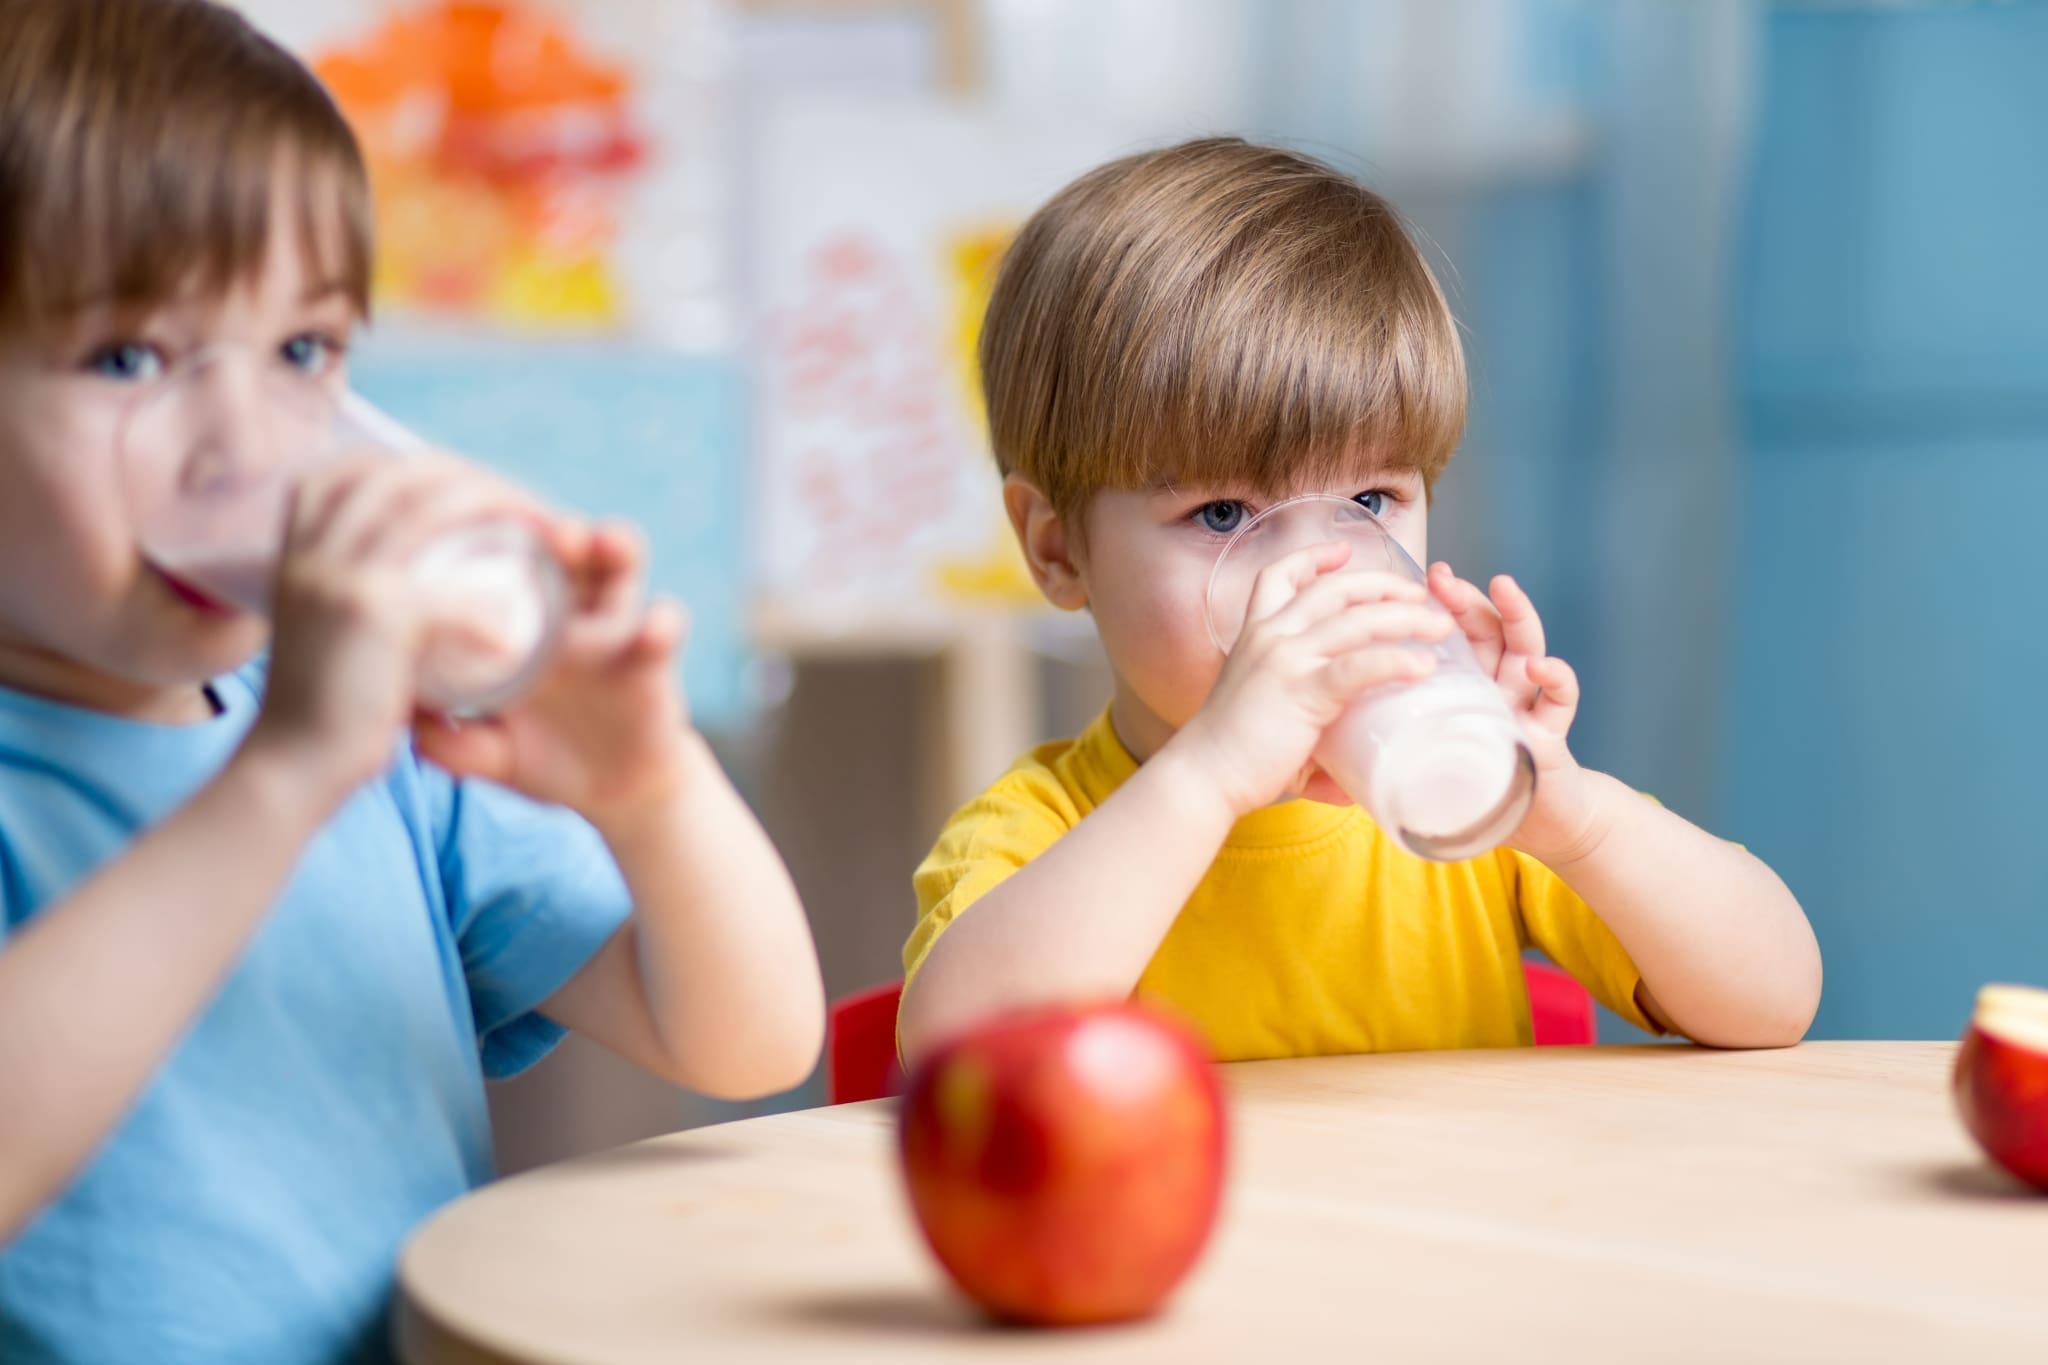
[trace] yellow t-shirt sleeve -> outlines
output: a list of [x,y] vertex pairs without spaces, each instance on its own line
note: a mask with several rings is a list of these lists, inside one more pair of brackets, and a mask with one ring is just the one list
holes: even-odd
[[1503,851],[1511,864],[1517,909],[1526,940],[1576,979],[1605,1007],[1644,1031],[1660,1035],[1664,1031],[1646,1016],[1636,998],[1642,975],[1623,946],[1590,906],[1547,866],[1521,853]]
[[1033,781],[1028,774],[1013,773],[952,815],[932,850],[913,876],[919,919],[903,951],[906,981],[913,978],[936,940],[960,914],[1049,847],[1071,828],[1079,817],[1050,780]]

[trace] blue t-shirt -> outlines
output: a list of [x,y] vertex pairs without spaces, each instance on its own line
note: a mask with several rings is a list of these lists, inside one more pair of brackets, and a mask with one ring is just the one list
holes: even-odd
[[[385,1314],[401,1242],[427,1215],[492,1175],[484,1077],[509,1075],[541,1058],[562,1032],[535,1012],[627,918],[629,897],[605,846],[586,822],[479,783],[454,781],[404,750],[384,777],[357,792],[313,840],[229,979],[76,1179],[0,1253],[0,1362],[290,1363],[384,1358]],[[256,715],[262,678],[255,667],[215,684],[220,716],[180,728],[112,718],[0,689],[0,942],[183,802],[220,769]],[[121,1001],[101,1004],[108,1028],[121,1027]]]

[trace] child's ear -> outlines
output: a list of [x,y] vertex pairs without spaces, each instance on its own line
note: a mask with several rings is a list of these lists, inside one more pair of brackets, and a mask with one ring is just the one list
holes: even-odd
[[1005,506],[1030,573],[1038,588],[1051,604],[1063,610],[1079,610],[1087,606],[1088,597],[1082,569],[1066,527],[1043,492],[1023,477],[1013,474],[1006,478],[1004,488]]

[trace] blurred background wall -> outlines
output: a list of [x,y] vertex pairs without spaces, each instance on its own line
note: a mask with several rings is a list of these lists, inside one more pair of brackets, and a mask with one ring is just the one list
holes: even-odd
[[[893,977],[911,913],[907,879],[944,813],[1033,740],[1074,730],[1106,695],[1086,632],[1032,610],[1005,545],[968,360],[988,272],[1017,221],[1065,179],[1106,157],[1219,130],[1303,146],[1387,192],[1427,238],[1464,329],[1473,371],[1471,433],[1438,492],[1433,545],[1471,576],[1513,570],[1586,683],[1577,752],[1771,860],[1809,907],[1828,961],[1819,1037],[1951,1035],[1984,979],[2048,979],[2048,874],[2035,857],[2048,729],[2027,696],[2048,668],[2037,513],[2048,479],[2048,0],[1941,4],[1643,0],[657,0],[249,0],[254,17],[319,62],[371,148],[385,258],[378,328],[355,360],[359,387],[430,436],[500,463],[565,502],[648,524],[661,585],[687,599],[697,622],[686,673],[694,707],[797,871],[835,994]],[[646,1082],[575,1044],[497,1095],[504,1165],[821,1096],[817,1084],[764,1106],[714,1106]]]

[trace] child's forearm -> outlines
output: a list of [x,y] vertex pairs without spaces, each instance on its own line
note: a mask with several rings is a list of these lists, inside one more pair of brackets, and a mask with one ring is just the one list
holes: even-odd
[[0,1245],[12,1238],[45,1202],[57,1195],[122,1116],[178,1040],[219,989],[332,803],[332,794],[312,786],[297,765],[248,750],[177,812],[9,938],[0,956]]
[[1042,854],[980,899],[939,937],[905,994],[900,1013],[900,1038],[906,1055],[914,1058],[946,1035],[1000,1009],[1058,1000],[1127,997],[1227,837],[1234,818],[1219,791],[1169,743],[1106,801]]
[[703,741],[693,734],[676,794],[639,813],[599,825],[626,880],[636,910],[630,928],[593,964],[598,970],[582,989],[565,988],[546,1010],[566,1026],[588,1033],[676,1083],[721,1098],[747,1098],[787,1090],[802,1082],[815,1065],[825,1031],[823,991],[816,953],[801,902],[780,856]]
[[1664,1022],[1695,1041],[1721,1047],[1790,1046],[1803,1036],[1819,1003],[1822,965],[1815,936],[1797,900],[1768,865],[1735,844],[1720,840],[1603,774],[1587,774],[1601,786],[1597,820],[1579,846],[1542,859],[1585,899],[1629,951]]

